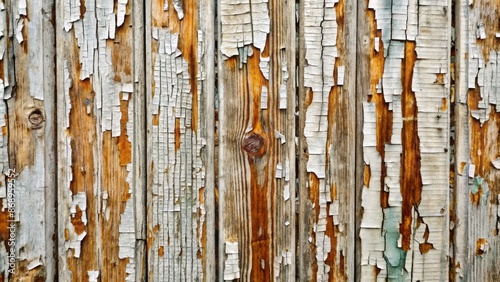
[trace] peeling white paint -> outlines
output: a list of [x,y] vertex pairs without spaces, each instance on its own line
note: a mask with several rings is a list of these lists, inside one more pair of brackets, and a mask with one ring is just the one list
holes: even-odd
[[[204,206],[200,204],[199,194],[204,185],[205,171],[201,157],[201,151],[206,143],[199,132],[193,131],[193,126],[201,127],[200,120],[192,120],[193,100],[188,63],[183,57],[181,52],[177,47],[180,36],[176,33],[172,34],[168,29],[154,29],[153,34],[157,34],[158,50],[154,64],[153,78],[155,87],[151,104],[152,115],[157,115],[158,123],[152,127],[153,141],[152,145],[153,177],[153,212],[152,226],[160,225],[160,231],[153,241],[152,248],[156,250],[164,246],[164,255],[159,257],[158,252],[154,252],[152,259],[155,265],[164,265],[161,273],[155,274],[157,279],[164,279],[177,280],[176,273],[183,272],[183,276],[187,281],[196,280],[203,280],[202,260],[198,258],[201,247],[203,226],[205,218],[204,211]],[[201,84],[205,78],[200,63],[197,75],[198,89],[202,89]]]
[[89,282],[98,282],[99,275],[99,271],[87,271],[88,279]]
[[[307,109],[306,114],[304,133],[308,147],[309,158],[307,162],[307,172],[315,174],[319,179],[319,210],[318,221],[314,223],[316,236],[315,240],[318,271],[316,277],[318,281],[327,281],[330,268],[324,262],[332,248],[330,237],[326,236],[326,229],[327,221],[331,220],[327,213],[327,207],[331,202],[329,177],[327,177],[327,162],[326,158],[327,152],[328,110],[328,104],[330,92],[335,85],[334,78],[334,72],[335,62],[338,57],[337,42],[338,30],[336,10],[334,8],[338,0],[329,0],[327,1],[305,1],[304,6],[304,28],[306,51],[305,57],[307,61],[304,71],[304,85],[312,90],[312,101]],[[343,250],[339,243],[335,248]]]
[[225,251],[226,257],[224,263],[224,271],[223,275],[225,281],[237,279],[241,278],[240,277],[240,272],[238,254],[238,242],[225,242]]
[[[405,1],[393,1],[369,0],[369,8],[374,10],[377,28],[381,30],[381,38],[375,38],[375,48],[377,52],[381,43],[384,47],[384,72],[376,87],[378,93],[382,94],[392,113],[392,136],[390,142],[384,145],[384,164],[377,148],[377,119],[375,103],[364,103],[363,147],[365,165],[369,165],[370,179],[368,187],[363,187],[362,198],[362,206],[364,210],[360,233],[362,252],[361,263],[362,267],[361,280],[393,279],[402,281],[410,279],[409,272],[413,280],[444,279],[443,271],[448,265],[428,262],[444,261],[448,251],[447,242],[443,237],[448,233],[441,231],[447,223],[448,183],[448,172],[446,168],[448,163],[448,113],[441,110],[443,98],[447,98],[448,63],[448,25],[447,2],[443,1],[432,2],[411,0]],[[419,228],[412,228],[410,251],[402,251],[402,237],[399,233],[402,214],[402,197],[400,184],[402,143],[401,135],[404,121],[402,113],[402,67],[405,54],[405,45],[407,41],[416,42],[417,61],[414,66],[412,90],[415,94],[418,110],[418,132],[420,141],[422,188],[422,196],[417,215],[414,208],[412,214],[412,223],[415,227],[416,216],[420,216],[425,223]],[[433,244],[434,249],[426,254],[420,254],[418,242],[423,243],[422,235],[425,230],[422,226],[429,228],[430,232],[428,242]],[[389,194],[389,208],[381,209],[380,197],[381,189]],[[385,184],[381,187],[382,166],[386,167]],[[435,83],[437,74],[444,74],[444,83]],[[374,265],[381,270],[377,276],[373,269]]]
[[268,10],[268,0],[240,0],[236,1],[230,0],[221,0],[220,5],[221,35],[221,42],[220,51],[227,57],[231,57],[239,54],[238,49],[248,45],[252,45],[261,51],[263,51],[266,41],[267,35],[270,31],[270,22]]

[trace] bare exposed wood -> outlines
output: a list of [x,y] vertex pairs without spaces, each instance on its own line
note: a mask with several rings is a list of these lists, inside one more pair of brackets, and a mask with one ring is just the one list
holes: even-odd
[[295,187],[295,129],[293,124],[295,109],[295,27],[295,3],[279,1],[245,1],[236,3],[224,0],[219,2],[219,80],[219,187],[219,280],[266,281],[289,281],[295,279],[295,215],[294,211]]
[[142,7],[126,0],[114,1],[78,1],[68,0],[58,2],[56,29],[57,33],[58,99],[58,168],[58,202],[59,279],[63,281],[83,281],[99,279],[103,281],[136,281],[136,275],[142,276],[143,261],[136,262],[136,256],[142,260],[144,256],[135,248],[142,246],[140,239],[144,240],[143,213],[135,208],[135,203],[142,201],[144,175],[139,172],[143,158],[140,145],[134,144],[144,139],[141,121],[143,113],[140,95],[143,91],[134,79],[143,75],[142,60],[133,62],[141,57],[140,38],[135,46],[133,41],[134,25],[131,14]]
[[500,5],[497,1],[484,1],[478,0],[473,2],[469,1],[456,1],[457,50],[456,85],[456,98],[455,113],[456,117],[455,200],[454,209],[456,213],[455,226],[453,277],[457,281],[495,281],[500,279],[499,260],[500,243],[498,239],[500,222],[499,196],[500,171],[499,167],[500,153],[500,104],[498,88],[499,84],[498,66],[500,47],[499,41]]

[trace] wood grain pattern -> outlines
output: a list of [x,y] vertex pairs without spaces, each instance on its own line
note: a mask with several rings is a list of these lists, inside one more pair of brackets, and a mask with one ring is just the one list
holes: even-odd
[[456,63],[455,125],[456,139],[454,170],[455,176],[455,204],[453,208],[456,215],[454,219],[455,226],[453,242],[454,246],[454,258],[451,270],[451,279],[455,281],[494,281],[500,279],[500,272],[497,266],[500,262],[498,256],[500,245],[498,240],[500,221],[499,205],[500,159],[499,140],[500,112],[498,88],[498,55],[500,50],[498,41],[500,6],[497,2],[483,1],[479,0],[472,3],[457,0],[456,13],[457,42]]
[[[220,1],[219,43],[221,47],[219,55],[219,184],[219,223],[220,227],[219,242],[219,279],[230,280],[239,278],[244,281],[289,281],[295,279],[295,141],[295,129],[293,125],[295,109],[295,54],[294,3],[278,1],[251,1],[235,3],[231,1]],[[241,34],[236,27],[242,26]]]
[[1,174],[0,195],[2,207],[0,229],[1,238],[0,257],[0,279],[4,281],[16,281],[27,280],[36,281],[51,280],[57,277],[55,258],[55,243],[52,239],[55,235],[56,218],[55,213],[55,160],[53,155],[55,143],[55,75],[54,20],[53,1],[37,2],[10,1],[0,5],[0,27],[2,35],[0,39],[0,87],[3,99],[0,106],[2,133],[0,150]]
[[152,281],[213,281],[215,277],[215,241],[213,228],[215,217],[214,184],[214,132],[214,40],[214,7],[210,1],[172,1],[146,1],[146,43],[147,97],[148,154],[147,159],[148,191],[147,218],[148,278]]
[[[364,173],[358,172],[358,187],[362,186],[361,203],[362,211],[357,214],[362,217],[359,230],[360,242],[358,274],[361,281],[367,280],[386,279],[392,281],[441,281],[448,277],[448,229],[449,185],[448,180],[449,96],[449,77],[450,3],[446,1],[430,1],[384,2],[371,0],[364,3],[363,8],[358,10],[360,16],[358,42],[362,42],[359,49],[363,53],[358,65],[358,74],[363,79],[359,84],[358,91],[363,91],[363,110],[362,139]],[[357,169],[362,165],[359,159]]]
[[356,13],[357,1],[307,1],[300,8],[300,37],[305,39],[300,43],[300,50],[306,50],[299,59],[300,80],[300,100],[299,104],[300,128],[299,138],[300,142],[299,185],[299,207],[300,280],[324,281],[329,280],[354,281],[354,256],[355,226],[354,215],[351,211],[354,206],[355,188],[355,150],[356,136],[355,127],[356,123],[355,112],[356,98],[355,94],[356,40],[356,21],[347,15]]
[[132,14],[141,8],[126,0],[114,1],[67,1],[57,2],[57,29],[58,105],[58,203],[59,279],[66,281],[135,281],[137,275],[142,276],[142,261],[135,262],[143,257],[136,255],[136,246],[141,247],[140,222],[142,216],[136,216],[134,201],[141,201],[141,183],[145,177],[137,174],[137,166],[141,165],[140,146],[135,145],[136,140],[144,140],[143,131],[137,129],[144,126],[135,122],[142,120],[137,115],[144,115],[137,98],[139,109],[135,107],[136,98],[142,91],[135,92],[134,77],[139,74],[133,68],[144,61],[135,62],[134,27]]

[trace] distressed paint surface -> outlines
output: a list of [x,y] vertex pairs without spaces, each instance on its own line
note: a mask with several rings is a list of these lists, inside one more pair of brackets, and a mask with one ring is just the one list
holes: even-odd
[[301,119],[300,152],[304,154],[301,159],[301,175],[299,179],[300,199],[299,223],[301,251],[301,280],[325,281],[338,280],[354,281],[354,215],[349,211],[354,205],[354,171],[355,119],[354,115],[355,97],[354,87],[355,57],[355,22],[347,16],[357,10],[355,1],[330,1],[306,1],[301,8],[301,33],[305,37],[300,47],[305,50],[303,68],[303,81],[299,112]]
[[295,102],[295,2],[272,1],[219,1],[220,24],[218,73],[219,89],[219,180],[218,184],[219,198],[219,274],[223,280],[239,279],[243,281],[289,281],[295,279],[295,132],[294,124]]
[[67,1],[58,2],[57,13],[57,46],[59,75],[58,80],[58,103],[63,110],[58,112],[59,127],[58,132],[58,196],[59,224],[58,229],[59,251],[59,279],[69,281],[100,279],[108,281],[135,281],[143,262],[135,260],[136,245],[140,239],[136,232],[136,222],[141,220],[140,211],[134,212],[134,203],[141,178],[136,172],[135,168],[141,160],[133,150],[135,140],[145,138],[134,134],[141,133],[134,122],[137,116],[142,114],[135,106],[136,100],[141,101],[135,96],[134,76],[133,19],[131,15],[134,9],[141,10],[127,0],[87,1]]
[[364,120],[363,125],[363,150],[365,170],[361,200],[363,210],[360,230],[361,246],[361,280],[420,281],[441,281],[447,278],[448,256],[448,154],[449,123],[448,114],[449,45],[450,35],[449,19],[450,4],[446,1],[405,1],[389,2],[369,0],[365,12],[368,22],[365,42],[369,42],[369,47],[364,53],[368,56],[369,86],[367,101],[363,105]]
[[456,216],[455,220],[454,255],[451,278],[457,281],[494,281],[500,279],[499,262],[500,240],[498,239],[500,222],[499,212],[500,176],[498,161],[500,154],[500,95],[498,90],[500,79],[498,70],[500,46],[498,42],[500,19],[500,6],[497,1],[456,1],[456,29],[457,45],[455,114],[457,122],[455,126],[456,136],[456,149],[454,166],[456,189],[455,193],[456,201],[454,208]]
[[[213,129],[207,129],[207,119],[213,125],[213,114],[209,113],[205,104],[207,100],[213,101],[213,83],[206,80],[213,79],[213,33],[213,25],[207,24],[202,20],[211,20],[213,9],[212,4],[207,1],[151,1],[146,4],[151,17],[147,25],[147,71],[151,76],[148,82],[147,122],[150,133],[148,139],[150,146],[147,163],[149,183],[148,208],[148,256],[149,260],[148,277],[153,281],[210,281],[214,279],[214,238],[207,239],[207,228],[213,228],[214,212],[213,167],[206,167],[211,163],[206,159],[213,158],[212,148],[206,148],[207,144],[213,147]],[[206,50],[212,50],[211,54],[206,54]],[[212,70],[206,70],[211,66]],[[207,209],[210,213],[207,217]]]
[[[54,33],[53,10],[53,2],[49,1],[41,2],[9,1],[5,4],[2,0],[0,8],[0,89],[3,99],[0,103],[1,126],[0,167],[0,198],[1,202],[0,217],[0,280],[6,281],[31,280],[53,280],[56,274],[56,265],[54,260],[55,246],[52,239],[55,234],[55,180],[52,176],[55,171],[53,152],[55,141],[54,129],[55,97],[49,94],[55,91],[54,39],[49,36]],[[9,209],[12,198],[16,206]],[[12,263],[13,268],[7,263]]]

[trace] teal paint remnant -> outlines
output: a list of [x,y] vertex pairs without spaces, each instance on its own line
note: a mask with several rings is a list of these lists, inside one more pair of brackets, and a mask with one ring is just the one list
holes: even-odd
[[405,281],[408,275],[404,268],[406,260],[407,251],[402,250],[398,245],[399,237],[401,236],[400,231],[401,207],[391,207],[384,210],[384,219],[383,230],[385,234],[385,248],[384,255],[387,265],[387,281]]
[[473,180],[473,181],[472,185],[470,187],[471,193],[475,195],[479,192],[480,187],[482,191],[482,195],[480,200],[480,204],[485,205],[486,205],[489,194],[489,187],[487,183],[482,177],[478,176]]

